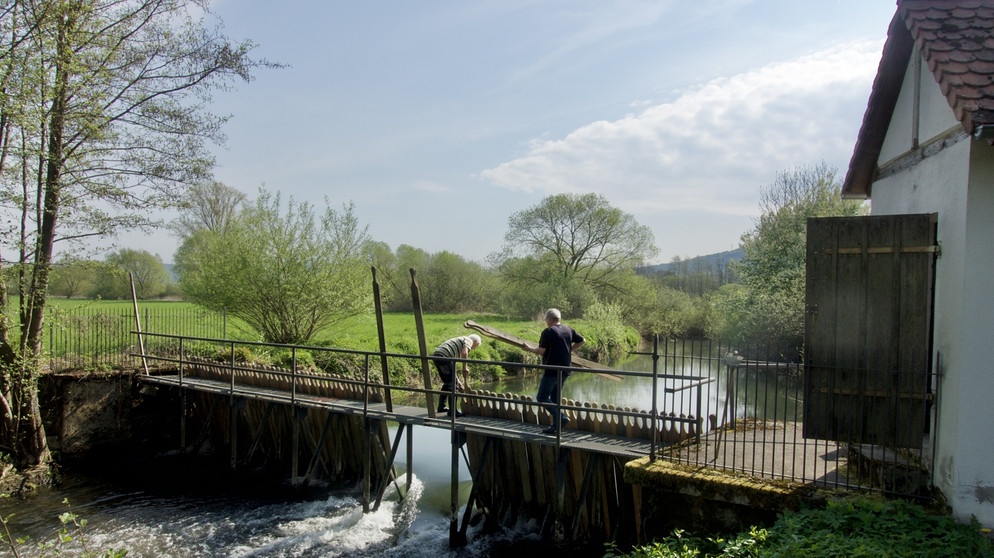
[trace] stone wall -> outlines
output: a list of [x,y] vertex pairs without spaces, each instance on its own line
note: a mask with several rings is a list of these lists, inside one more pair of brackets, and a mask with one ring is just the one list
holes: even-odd
[[162,424],[177,424],[178,400],[154,387],[141,385],[136,379],[137,371],[117,371],[108,373],[64,373],[43,375],[40,382],[40,392],[49,444],[61,464],[79,461],[97,461],[121,458],[117,450],[125,449],[130,453],[146,448],[168,448],[170,440],[178,439],[178,434],[163,428]]

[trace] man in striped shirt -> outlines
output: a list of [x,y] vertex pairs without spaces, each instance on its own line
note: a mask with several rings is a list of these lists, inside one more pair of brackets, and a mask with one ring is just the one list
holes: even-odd
[[[453,386],[455,380],[456,389],[460,391],[468,386],[468,377],[469,371],[467,362],[463,361],[461,365],[464,380],[467,386],[463,385],[455,374],[455,361],[447,359],[467,359],[470,351],[479,346],[482,340],[477,334],[452,338],[447,340],[434,349],[432,357],[441,357],[432,359],[442,381],[442,393],[439,398],[437,412],[441,414],[447,414],[451,412],[447,405]],[[452,407],[457,417],[462,415],[461,411],[455,410],[455,401],[453,396]]]

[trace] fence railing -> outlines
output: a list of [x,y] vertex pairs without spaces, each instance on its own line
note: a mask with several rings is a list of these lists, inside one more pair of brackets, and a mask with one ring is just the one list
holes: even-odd
[[[670,375],[675,371],[715,379],[701,388],[708,424],[699,443],[680,443],[663,451],[664,458],[695,466],[711,467],[773,480],[782,479],[827,487],[866,489],[904,496],[929,498],[932,483],[920,450],[878,446],[857,441],[858,433],[867,431],[871,425],[863,423],[852,424],[834,440],[805,437],[804,419],[805,391],[805,369],[799,357],[804,350],[764,346],[731,345],[708,341],[671,341],[663,344],[659,352],[662,370]],[[869,417],[865,407],[878,399],[866,397],[838,399],[836,405],[860,405],[862,413],[839,413],[840,415]],[[846,375],[861,376],[873,373],[867,370],[845,370]],[[905,424],[904,428],[915,428],[921,425]]]
[[[48,355],[50,369],[55,372],[78,370],[88,371],[138,367],[142,362],[132,354],[136,352],[138,339],[133,333],[137,328],[134,310],[124,309],[101,309],[87,308],[65,309],[51,307],[46,315],[46,341],[45,349]],[[228,321],[225,313],[194,309],[179,311],[174,309],[144,308],[138,312],[142,330],[179,332],[185,335],[200,337],[223,338],[227,336]]]

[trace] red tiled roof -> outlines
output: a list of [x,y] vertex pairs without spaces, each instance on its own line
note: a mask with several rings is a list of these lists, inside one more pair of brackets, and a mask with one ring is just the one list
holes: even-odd
[[994,0],[898,0],[898,9],[891,23],[877,75],[874,81],[863,122],[843,187],[843,195],[851,197],[869,196],[872,183],[875,177],[880,150],[912,51],[912,43],[917,47],[957,119],[968,134],[973,134],[978,126],[994,124]]

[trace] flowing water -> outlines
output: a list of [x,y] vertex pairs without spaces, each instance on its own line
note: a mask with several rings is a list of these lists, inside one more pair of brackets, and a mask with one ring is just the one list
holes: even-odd
[[[403,450],[398,455],[399,473],[410,465],[415,479],[406,498],[398,497],[396,485],[391,486],[378,511],[364,514],[357,486],[338,489],[319,487],[303,492],[262,482],[224,481],[229,473],[205,473],[180,461],[145,472],[140,465],[127,473],[71,475],[56,488],[45,488],[28,500],[0,499],[0,512],[14,537],[30,536],[29,542],[18,547],[18,557],[52,556],[38,550],[38,542],[54,542],[67,499],[74,512],[87,521],[84,540],[89,551],[124,547],[131,557],[181,558],[206,557],[246,558],[251,557],[475,557],[525,556],[543,553],[552,556],[568,553],[538,537],[542,526],[531,520],[495,533],[482,533],[482,522],[469,528],[467,547],[449,549],[451,448],[447,431],[415,426],[413,464],[408,464]],[[649,410],[652,406],[652,385],[649,379],[627,377],[619,383],[589,374],[575,374],[565,383],[563,397]],[[660,387],[656,400],[659,411],[696,414],[696,389],[666,395]],[[473,386],[497,392],[535,395],[538,377],[507,378],[498,384]],[[702,390],[702,414],[716,414],[723,408],[727,392],[716,383]],[[733,415],[769,415],[768,402],[731,408]],[[460,503],[464,505],[470,489],[468,469],[460,457]],[[651,371],[651,359],[642,357],[621,365],[621,369]],[[572,558],[602,555],[602,548],[568,548]],[[79,540],[70,543],[62,556],[79,555]],[[767,392],[776,386],[757,382],[750,389]],[[0,546],[0,556],[13,556],[9,546]],[[703,374],[720,375],[718,367]],[[680,381],[667,381],[670,387],[679,386]],[[778,401],[774,407],[790,407]]]
[[[30,540],[17,548],[19,557],[54,556],[40,551],[36,543],[53,542],[61,525],[58,516],[68,510],[63,500],[68,500],[72,512],[85,519],[84,538],[87,550],[127,549],[129,557],[168,558],[329,557],[518,557],[563,550],[539,537],[540,525],[530,520],[496,533],[482,533],[482,522],[469,528],[465,548],[449,549],[451,448],[446,430],[414,427],[413,483],[405,498],[398,497],[396,484],[390,486],[378,510],[364,514],[358,486],[341,489],[318,487],[299,494],[287,486],[225,480],[223,471],[208,471],[199,478],[184,470],[188,463],[177,460],[171,472],[160,463],[154,473],[70,475],[56,488],[44,488],[27,500],[0,499],[0,513],[15,538],[30,536]],[[461,505],[465,504],[470,488],[465,463],[461,461]],[[570,548],[571,557],[601,556],[600,548]],[[60,556],[78,556],[81,550],[77,537]],[[403,451],[398,457],[398,471],[403,474],[408,465]],[[9,547],[0,545],[0,556],[14,556]],[[407,479],[401,473],[399,485]]]

